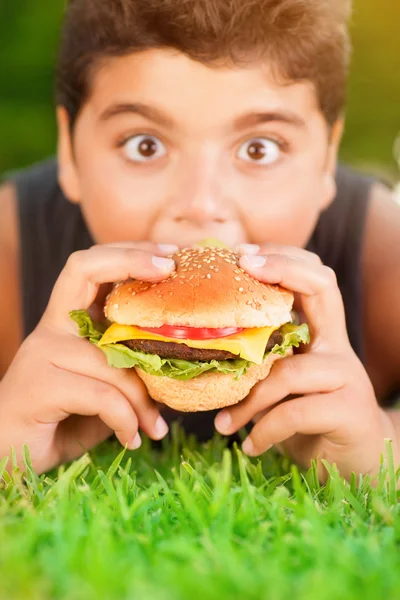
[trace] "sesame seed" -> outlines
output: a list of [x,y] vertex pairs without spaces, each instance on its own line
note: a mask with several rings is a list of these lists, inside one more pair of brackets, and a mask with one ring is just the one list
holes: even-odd
[[239,289],[239,292],[243,292],[244,290],[243,286],[242,288],[241,286]]
[[114,304],[114,308],[117,309],[119,308],[119,304]]
[[241,278],[237,276],[236,278],[235,276],[235,280],[237,281],[241,281]]
[[198,269],[202,268],[202,265],[200,264],[198,265],[197,266]]
[[211,274],[207,274],[207,278],[210,279],[211,279]]

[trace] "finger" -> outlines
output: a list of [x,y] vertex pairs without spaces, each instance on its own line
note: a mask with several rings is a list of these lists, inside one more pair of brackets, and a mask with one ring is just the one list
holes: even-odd
[[152,242],[146,241],[135,242],[129,241],[119,241],[101,245],[104,247],[127,248],[142,250],[153,254],[159,256],[170,256],[178,252],[179,250],[178,246],[173,244],[157,244]]
[[56,446],[60,454],[57,463],[63,463],[77,458],[86,452],[97,446],[111,436],[114,432],[97,416],[93,416],[71,415],[63,421],[61,421],[57,427],[56,434]]
[[[103,247],[129,248],[146,251],[155,255],[172,257],[174,253],[180,251],[176,245],[168,244],[158,244],[146,241],[139,242],[123,241],[106,244],[103,244]],[[91,306],[89,307],[88,311],[93,321],[102,321],[104,318],[104,307],[106,299],[113,287],[114,283],[106,283],[99,286],[97,295]]]
[[289,357],[279,360],[274,364],[270,374],[253,388],[248,397],[238,404],[220,412],[215,419],[215,427],[222,434],[229,435],[237,431],[248,423],[261,412],[271,408],[279,402],[291,395],[303,395],[332,392],[341,388],[344,384],[343,375],[344,370],[342,358],[333,355],[328,358],[321,354],[302,354]]
[[317,264],[322,264],[320,257],[316,254],[305,249],[294,246],[281,245],[270,243],[266,243],[261,246],[254,244],[241,244],[236,248],[236,252],[242,256],[245,255],[268,255],[272,254],[277,255],[286,255],[295,258],[299,258]]
[[136,374],[135,369],[119,369],[109,367],[105,356],[99,348],[82,339],[63,339],[61,346],[52,360],[53,365],[65,371],[82,375],[108,384],[116,388],[129,402],[138,418],[140,427],[150,438],[157,440],[162,439],[168,432],[168,427],[161,415],[155,403],[151,399],[144,384]]
[[333,432],[340,427],[343,416],[338,408],[338,394],[333,393],[325,396],[320,394],[307,396],[282,403],[267,413],[253,428],[250,434],[243,443],[242,450],[250,456],[257,456],[267,451],[274,445],[280,443],[297,434],[310,435],[325,435]]
[[277,284],[301,295],[301,304],[311,331],[311,348],[326,343],[342,348],[344,343],[348,343],[343,303],[334,271],[328,267],[282,255],[271,255],[267,256],[243,256],[240,260],[240,266],[256,278],[264,283]]
[[[108,428],[113,431],[122,445],[133,449],[137,442],[138,424],[138,419],[133,408],[120,391],[106,382],[97,380],[78,374],[73,374],[59,369],[55,376],[55,381],[59,390],[59,399],[49,407],[45,407],[46,411],[45,422],[50,423],[58,422],[67,418],[71,415],[79,415],[89,417],[99,417]],[[80,439],[69,430],[69,437],[65,436],[61,440],[64,450],[69,450],[78,443],[88,443],[84,436]]]
[[176,267],[172,259],[156,256],[144,251],[133,248],[123,248],[95,246],[90,249],[73,253],[69,258],[54,287],[43,320],[55,327],[67,328],[71,332],[69,312],[73,310],[88,309],[96,298],[100,284],[125,280],[131,278],[152,282],[161,281],[170,275]]

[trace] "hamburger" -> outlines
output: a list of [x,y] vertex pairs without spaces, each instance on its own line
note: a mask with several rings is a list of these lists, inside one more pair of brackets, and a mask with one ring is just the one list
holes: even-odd
[[103,324],[94,324],[86,311],[72,311],[71,316],[78,324],[80,333],[103,351],[110,366],[117,368],[134,368],[145,384],[151,398],[176,410],[190,412],[217,409],[235,404],[245,398],[255,384],[267,377],[274,362],[293,352],[293,348],[309,341],[308,326],[292,324],[293,293],[279,286],[261,283],[238,266],[239,255],[226,248],[214,247],[195,247],[184,249],[171,257],[176,261],[176,271],[162,282],[154,283],[132,280],[116,283],[106,300],[104,311],[106,319]]

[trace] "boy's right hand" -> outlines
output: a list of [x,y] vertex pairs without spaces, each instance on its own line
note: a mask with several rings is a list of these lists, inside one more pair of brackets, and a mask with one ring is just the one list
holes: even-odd
[[22,446],[28,443],[34,468],[38,472],[43,472],[61,463],[74,459],[115,433],[121,444],[133,450],[140,445],[139,426],[151,439],[160,439],[166,435],[168,429],[155,404],[149,397],[144,385],[133,370],[112,369],[107,364],[104,354],[86,340],[78,336],[76,325],[69,317],[70,310],[89,309],[101,293],[101,285],[132,278],[153,282],[164,280],[175,268],[173,260],[162,257],[178,250],[170,246],[159,246],[143,242],[96,246],[88,250],[76,252],[70,256],[54,287],[47,309],[34,332],[24,341],[0,384],[0,459],[9,454],[11,445],[15,450],[21,462]]

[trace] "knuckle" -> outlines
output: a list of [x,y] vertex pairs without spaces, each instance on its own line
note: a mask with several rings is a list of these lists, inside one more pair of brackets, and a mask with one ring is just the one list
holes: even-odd
[[42,328],[38,327],[22,342],[16,356],[25,360],[32,364],[34,363],[43,362],[49,357],[49,353],[54,349],[51,338],[44,332]]
[[323,264],[321,259],[320,256],[315,253],[310,251],[306,251],[309,258],[311,260],[315,263],[319,265],[321,265]]
[[74,252],[68,257],[66,265],[66,270],[73,272],[81,271],[85,262],[87,254],[91,249],[87,251],[83,250]]
[[106,383],[99,383],[95,392],[96,401],[97,399],[103,404],[114,411],[116,410],[120,410],[124,407],[125,403],[124,398],[120,392],[115,388],[111,385]]
[[279,366],[280,373],[283,381],[287,384],[288,388],[292,387],[290,384],[298,378],[300,373],[300,369],[298,361],[294,358],[290,357],[287,357],[280,360],[276,366],[280,365]]
[[251,438],[254,446],[257,451],[262,451],[265,444],[265,434],[263,426],[262,428],[262,423],[259,423],[258,425],[254,427],[251,434]]
[[281,417],[286,424],[296,432],[303,420],[303,413],[300,402],[293,401],[285,402],[280,406]]
[[325,289],[335,287],[337,286],[337,277],[335,272],[332,268],[327,266],[323,266],[323,286]]
[[137,266],[142,267],[150,255],[149,251],[144,249],[126,247],[121,249],[121,251],[128,263],[132,263]]

